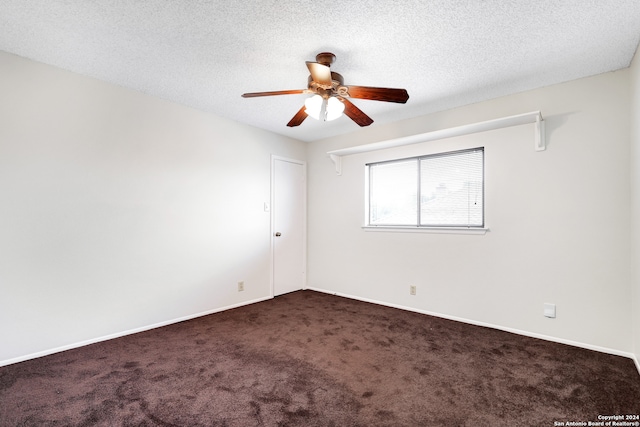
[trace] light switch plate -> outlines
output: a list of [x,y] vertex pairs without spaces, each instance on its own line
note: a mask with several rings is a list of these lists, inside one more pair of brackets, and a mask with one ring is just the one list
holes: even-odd
[[546,303],[544,305],[544,310],[543,312],[545,317],[551,318],[555,318],[556,316],[556,304]]

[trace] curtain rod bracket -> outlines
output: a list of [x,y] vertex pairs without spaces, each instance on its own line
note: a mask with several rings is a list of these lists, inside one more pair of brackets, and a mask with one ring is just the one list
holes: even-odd
[[342,156],[330,153],[328,154],[331,160],[334,164],[336,173],[338,175],[342,175]]
[[545,124],[544,120],[540,112],[536,117],[535,128],[535,151],[542,151],[546,150]]

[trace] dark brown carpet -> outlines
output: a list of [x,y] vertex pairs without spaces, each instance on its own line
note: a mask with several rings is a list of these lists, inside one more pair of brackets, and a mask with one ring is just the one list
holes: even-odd
[[631,359],[606,354],[310,291],[299,291],[267,301],[185,322],[0,368],[0,426],[396,426],[554,426],[554,422],[597,421],[599,415],[640,414],[640,377]]

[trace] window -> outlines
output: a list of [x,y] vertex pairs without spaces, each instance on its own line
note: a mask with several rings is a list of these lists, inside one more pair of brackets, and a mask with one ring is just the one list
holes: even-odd
[[368,164],[368,213],[367,226],[428,227],[484,227],[484,147],[467,150]]

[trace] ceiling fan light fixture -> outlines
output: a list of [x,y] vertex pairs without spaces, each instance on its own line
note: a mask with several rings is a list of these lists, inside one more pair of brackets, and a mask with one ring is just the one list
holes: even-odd
[[320,120],[322,116],[325,109],[325,100],[321,96],[317,94],[305,100],[305,107],[306,107],[305,111],[308,116],[313,118],[317,120]]
[[339,118],[343,113],[346,106],[335,97],[331,97],[327,100],[326,117],[326,121],[330,121]]
[[334,97],[325,98],[317,94],[305,100],[305,112],[308,116],[317,120],[328,121],[334,120],[342,116],[345,108],[344,104]]

